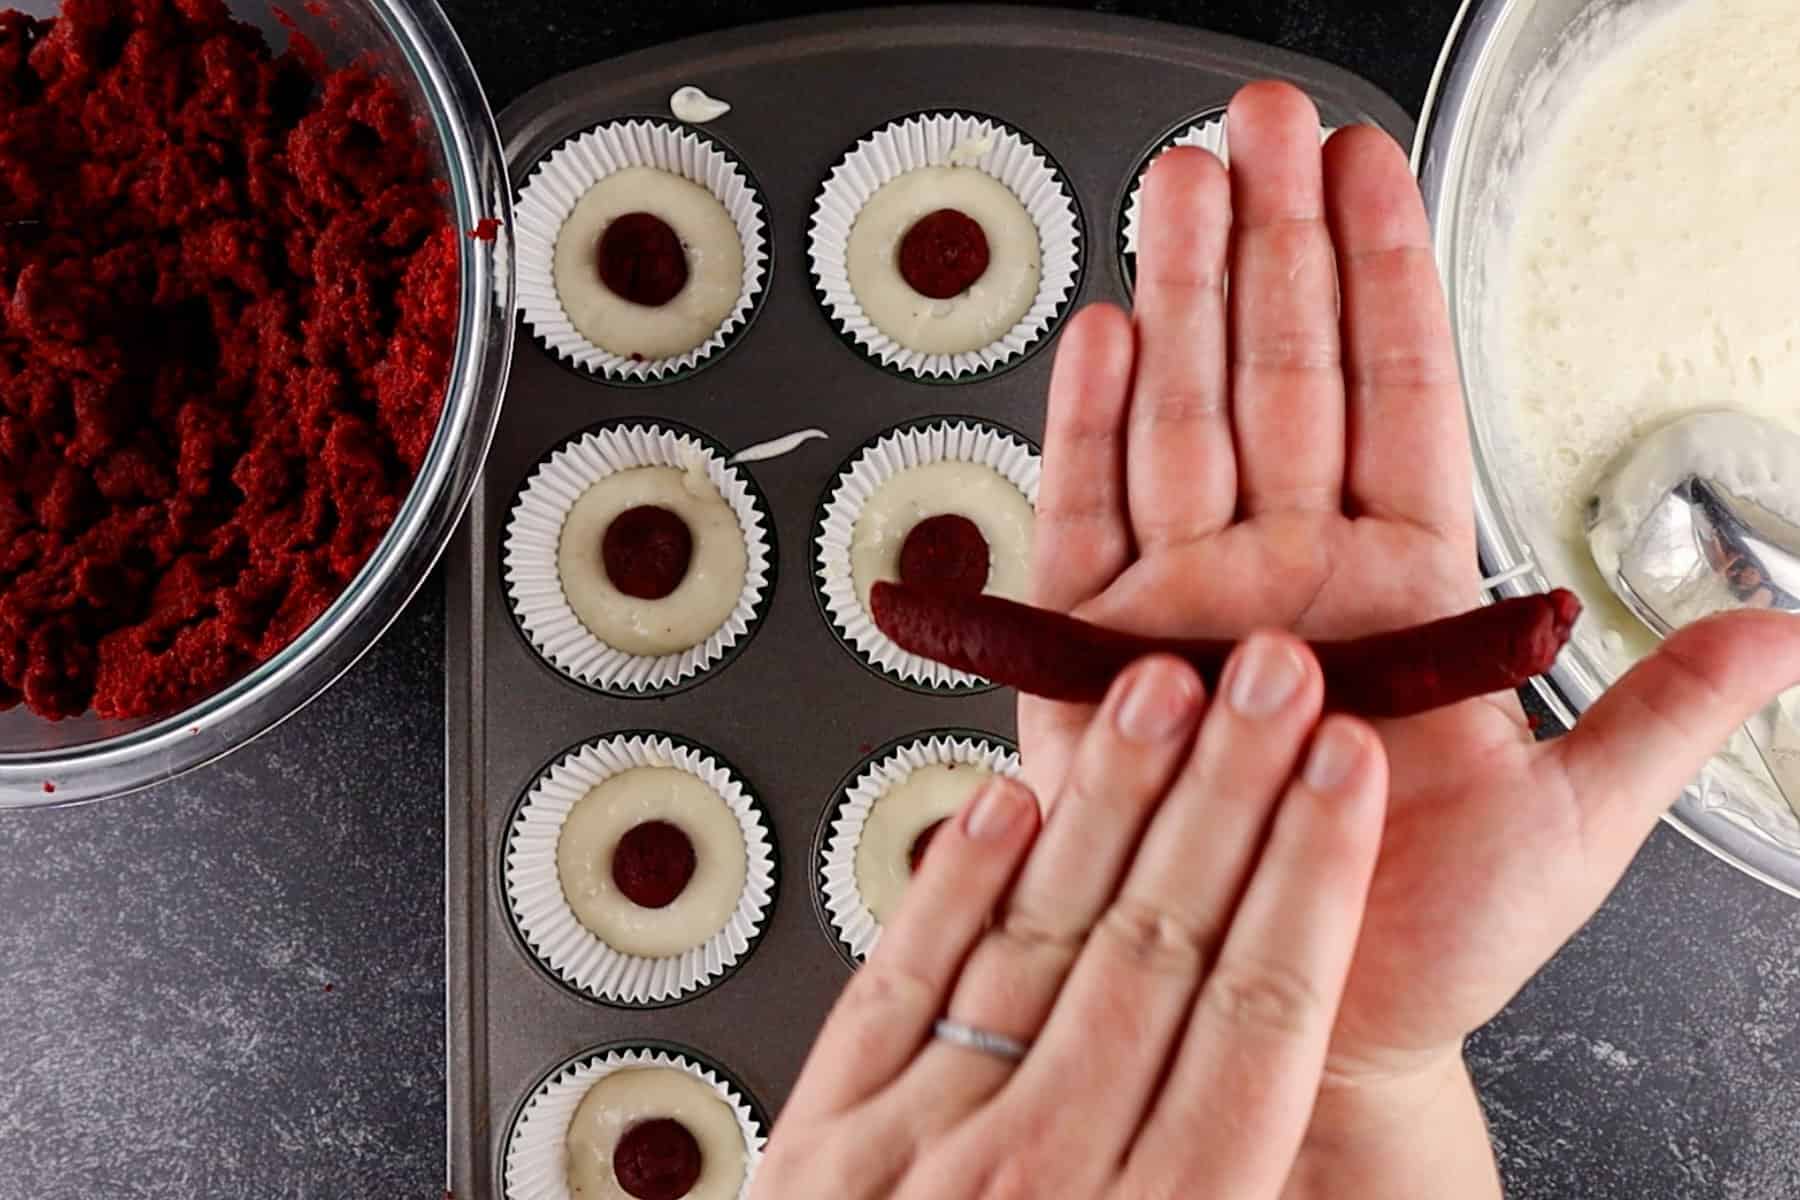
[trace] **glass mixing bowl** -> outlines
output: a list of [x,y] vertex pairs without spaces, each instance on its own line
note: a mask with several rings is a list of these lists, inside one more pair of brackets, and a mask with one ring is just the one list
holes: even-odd
[[[299,710],[348,669],[378,638],[425,579],[463,513],[493,434],[512,347],[512,278],[505,256],[504,230],[510,227],[510,196],[499,137],[473,68],[447,20],[431,0],[327,0],[323,5],[232,3],[236,16],[262,29],[274,47],[286,44],[288,20],[337,64],[370,54],[404,87],[426,120],[456,227],[471,231],[483,217],[501,221],[501,241],[462,240],[460,324],[441,424],[410,494],[382,542],[343,594],[293,643],[242,679],[184,711],[156,721],[104,721],[90,715],[52,723],[18,708],[0,714],[0,808],[66,804],[125,794],[188,771],[234,750]],[[54,15],[55,2],[0,2],[36,15]]]
[[[1506,378],[1490,347],[1497,283],[1489,278],[1490,253],[1510,234],[1512,188],[1530,146],[1577,84],[1582,72],[1571,69],[1597,37],[1615,38],[1623,26],[1652,18],[1681,0],[1466,0],[1444,49],[1419,127],[1414,157],[1434,231],[1436,256],[1445,281],[1466,386],[1476,459],[1476,510],[1481,558],[1488,573],[1524,572],[1498,588],[1504,596],[1542,590],[1557,583],[1530,566],[1537,562],[1524,520],[1521,492],[1531,481],[1507,473],[1502,446]],[[1721,756],[1687,789],[1666,816],[1669,823],[1706,849],[1769,885],[1800,897],[1800,840],[1794,820],[1757,775],[1734,758]],[[1614,676],[1586,646],[1572,644],[1550,676],[1535,685],[1552,712],[1567,726],[1597,698]]]

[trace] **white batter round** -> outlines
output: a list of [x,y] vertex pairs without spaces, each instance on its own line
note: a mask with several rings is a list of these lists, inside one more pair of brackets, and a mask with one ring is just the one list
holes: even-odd
[[881,796],[870,809],[857,845],[855,865],[858,892],[877,921],[886,924],[898,910],[900,899],[911,876],[910,851],[917,837],[934,823],[953,817],[994,773],[983,767],[966,764],[931,764],[917,768]]
[[[664,467],[641,467],[620,471],[595,482],[576,502],[565,521],[559,539],[557,566],[565,597],[584,626],[604,644],[633,655],[661,655],[683,651],[704,641],[727,622],[742,592],[749,564],[745,536],[736,514],[703,472]],[[601,550],[606,531],[619,515],[641,505],[659,506],[677,514],[686,524],[694,540],[688,573],[673,592],[659,600],[638,599],[620,592],[607,576]]]
[[632,1200],[613,1174],[612,1157],[621,1138],[634,1126],[655,1119],[675,1119],[694,1136],[702,1155],[701,1175],[683,1200],[734,1200],[743,1184],[749,1159],[741,1128],[729,1105],[712,1088],[685,1072],[665,1066],[621,1069],[599,1080],[587,1092],[572,1118],[566,1136],[568,1185],[574,1200]]
[[[1793,166],[1800,129],[1800,7],[1791,0],[1685,0],[1666,15],[1628,26],[1590,55],[1574,97],[1533,149],[1507,251],[1495,360],[1505,364],[1512,403],[1502,415],[1516,497],[1548,576],[1577,588],[1591,615],[1584,631],[1601,657],[1619,669],[1649,648],[1652,639],[1614,598],[1591,563],[1583,526],[1584,510],[1604,469],[1619,451],[1672,417],[1703,409],[1736,408],[1800,431],[1800,173]],[[1800,479],[1792,479],[1790,495],[1800,504]]]
[[[740,824],[723,800],[702,778],[672,767],[638,767],[616,774],[592,788],[569,812],[557,843],[557,869],[564,896],[580,923],[616,951],[644,957],[668,957],[702,944],[719,932],[737,906],[747,875],[747,854]],[[660,909],[641,908],[619,892],[612,878],[612,857],[621,838],[634,827],[659,820],[681,828],[693,845],[697,864],[692,879],[672,903]]]
[[880,485],[864,504],[853,526],[850,551],[852,578],[860,601],[866,610],[874,582],[899,580],[899,558],[907,536],[919,523],[933,516],[953,514],[972,520],[989,545],[990,567],[985,593],[1021,601],[1027,599],[1035,512],[1030,502],[1010,480],[985,464],[944,461],[904,469]]
[[[633,167],[614,172],[587,190],[558,233],[553,260],[553,278],[559,299],[574,328],[597,347],[624,357],[659,360],[681,355],[705,342],[732,313],[743,288],[743,246],[728,210],[709,190],[676,174],[649,167]],[[648,212],[670,225],[682,242],[689,271],[687,285],[668,303],[657,308],[634,303],[613,293],[599,278],[596,250],[603,232],[615,219],[633,212]]]
[[[1042,252],[1038,232],[1027,210],[1004,184],[974,167],[921,167],[899,175],[876,191],[859,212],[845,248],[848,278],[859,305],[877,328],[902,346],[926,354],[956,354],[978,350],[999,340],[1029,312],[1039,290]],[[938,301],[916,292],[899,273],[898,254],[902,238],[922,218],[944,207],[960,211],[981,226],[991,252],[987,270],[965,294]]]

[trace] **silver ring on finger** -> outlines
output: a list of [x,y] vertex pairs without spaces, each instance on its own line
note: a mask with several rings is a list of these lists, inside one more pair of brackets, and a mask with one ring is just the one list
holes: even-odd
[[1025,1058],[1029,1049],[1028,1044],[1008,1036],[946,1019],[939,1019],[932,1028],[934,1037],[949,1044],[976,1051],[1012,1063],[1017,1063]]

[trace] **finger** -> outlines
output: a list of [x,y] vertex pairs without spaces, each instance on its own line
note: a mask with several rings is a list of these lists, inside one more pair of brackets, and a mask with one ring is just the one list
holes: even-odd
[[1200,991],[1173,1067],[1126,1162],[1124,1194],[1137,1194],[1154,1181],[1179,1177],[1188,1193],[1203,1196],[1278,1195],[1297,1152],[1317,1095],[1330,1036],[1359,933],[1383,829],[1387,787],[1385,762],[1377,736],[1363,723],[1335,715],[1319,724],[1301,776],[1286,788],[1264,849],[1211,974]]
[[889,1084],[911,1060],[939,1014],[966,955],[984,929],[1038,829],[1038,807],[1029,790],[1015,781],[998,778],[985,785],[964,808],[954,824],[941,827],[904,894],[900,908],[868,960],[852,978],[821,1031],[785,1111],[806,1118],[828,1116],[853,1107]]
[[1234,224],[1230,298],[1232,373],[1232,418],[1235,429],[1241,510],[1248,515],[1285,510],[1339,511],[1342,500],[1345,414],[1339,343],[1335,257],[1325,220],[1318,113],[1306,95],[1286,84],[1260,83],[1241,90],[1228,113]]
[[[1032,599],[1038,605],[1067,613],[1102,592],[1127,565],[1134,553],[1128,522],[1125,476],[1126,416],[1135,345],[1129,318],[1115,306],[1095,304],[1072,319],[1059,346],[1050,391],[1033,548]],[[1080,734],[1092,719],[1093,706],[1057,703],[1020,697],[1020,731],[1028,778],[1042,795],[1052,796]]]
[[[1030,858],[995,922],[969,957],[948,1004],[949,1019],[1029,1043],[1037,1037],[1089,932],[1112,900],[1142,832],[1186,754],[1200,715],[1203,685],[1191,667],[1178,660],[1160,656],[1136,664],[1120,677],[1078,748],[1068,776]],[[944,1127],[955,1122],[998,1090],[1014,1072],[1014,1064],[960,1047],[935,1043],[927,1047],[894,1094],[901,1105],[929,1104]]]
[[1800,684],[1800,619],[1790,614],[1744,611],[1712,618],[1679,630],[1592,705],[1568,736],[1540,747],[1537,765],[1548,794],[1575,805],[1588,858],[1583,878],[1593,881],[1589,900],[1597,901],[1613,885],[1660,816],[1745,720],[1789,687]]
[[1329,139],[1324,156],[1326,207],[1336,249],[1343,304],[1342,335],[1348,396],[1347,494],[1352,512],[1407,522],[1463,539],[1473,537],[1471,460],[1461,387],[1448,318],[1420,193],[1404,152],[1386,133],[1368,126],[1344,129]]
[[1124,567],[1132,554],[1125,488],[1125,423],[1135,341],[1128,317],[1113,305],[1093,305],[1071,320],[1058,349],[1049,395],[1042,470],[1034,526],[1032,599],[1038,605],[1068,612],[1101,592]]
[[1128,485],[1131,525],[1141,549],[1192,540],[1220,530],[1231,520],[1236,505],[1237,481],[1228,402],[1224,284],[1231,229],[1231,200],[1228,174],[1215,156],[1200,149],[1175,149],[1158,157],[1145,182],[1143,236],[1135,305],[1138,359],[1130,407]]
[[1154,816],[1118,895],[1094,929],[1033,1050],[999,1104],[1057,1105],[1055,1080],[1081,1077],[1091,1099],[1081,1110],[1057,1117],[1061,1130],[1102,1162],[1119,1162],[1139,1130],[1206,972],[1211,968],[1281,792],[1291,777],[1322,704],[1323,676],[1302,643],[1286,635],[1254,635],[1235,652],[1187,761]]

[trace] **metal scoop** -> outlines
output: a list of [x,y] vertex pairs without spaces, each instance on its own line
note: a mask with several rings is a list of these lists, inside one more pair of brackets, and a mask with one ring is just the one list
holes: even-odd
[[[1737,412],[1704,412],[1674,421],[1627,448],[1609,467],[1587,509],[1589,547],[1604,579],[1627,607],[1660,638],[1706,615],[1734,608],[1758,608],[1800,613],[1800,525],[1732,489],[1722,479],[1751,479],[1758,490],[1780,487],[1800,506],[1800,438],[1762,420]],[[1780,731],[1784,718],[1778,701],[1746,730],[1787,803],[1800,814],[1800,756],[1772,748],[1789,740],[1760,730]]]

